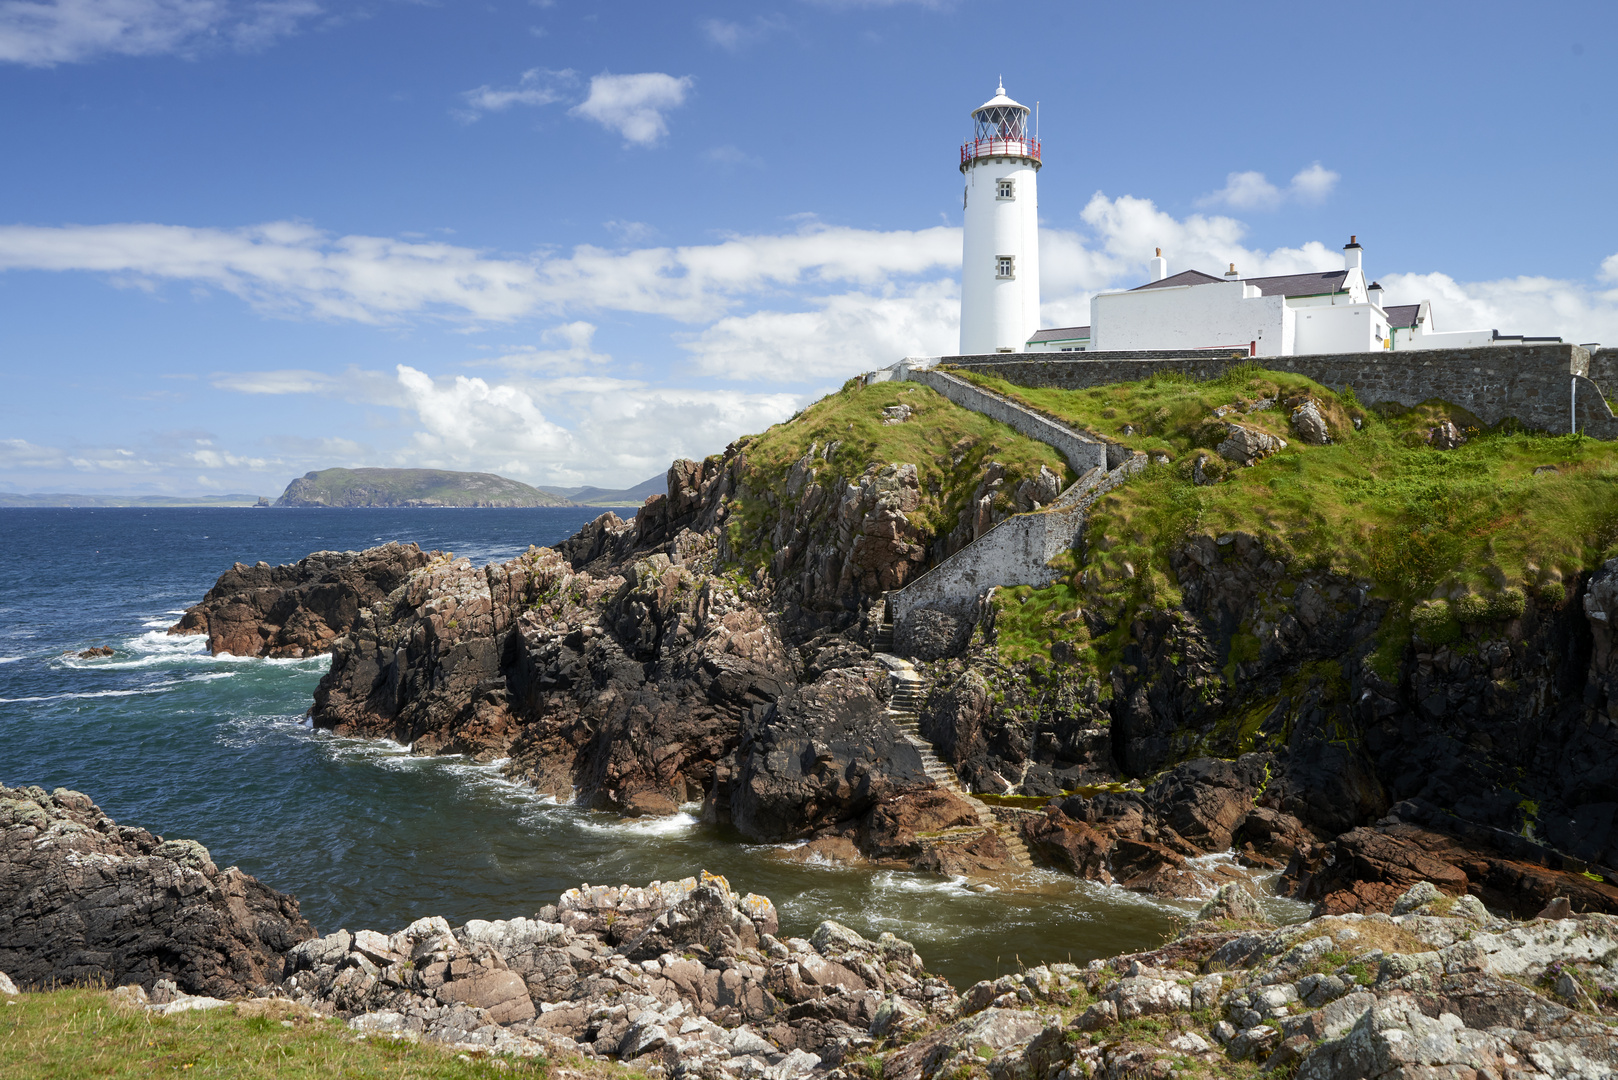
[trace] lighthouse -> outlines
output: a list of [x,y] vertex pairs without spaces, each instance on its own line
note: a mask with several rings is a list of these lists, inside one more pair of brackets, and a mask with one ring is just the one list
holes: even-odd
[[964,355],[998,352],[1021,352],[1030,336],[1039,329],[1039,268],[1036,176],[1040,166],[1040,146],[1029,129],[1029,109],[1008,97],[1002,82],[993,98],[972,111],[974,136],[962,146],[960,168],[965,180],[960,336],[960,352]]

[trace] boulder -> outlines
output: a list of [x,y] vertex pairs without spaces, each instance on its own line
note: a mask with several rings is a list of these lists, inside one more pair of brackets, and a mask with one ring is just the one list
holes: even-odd
[[1224,425],[1225,437],[1214,449],[1224,459],[1241,466],[1250,466],[1286,447],[1286,441],[1258,428],[1227,421]]
[[1302,442],[1312,445],[1326,445],[1331,443],[1330,431],[1316,401],[1311,398],[1305,400],[1292,409],[1290,416],[1290,424]]

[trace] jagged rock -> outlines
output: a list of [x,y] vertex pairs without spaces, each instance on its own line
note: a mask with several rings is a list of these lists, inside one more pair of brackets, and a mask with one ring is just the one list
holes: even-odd
[[956,614],[929,608],[918,608],[907,613],[894,628],[895,649],[900,655],[924,661],[932,661],[959,654],[965,646],[972,629],[972,623],[969,619]]
[[1331,443],[1330,432],[1325,420],[1319,410],[1318,404],[1312,398],[1304,400],[1293,409],[1290,416],[1290,424],[1302,442],[1312,445],[1326,445]]
[[421,551],[418,545],[391,543],[361,552],[316,552],[292,565],[272,567],[263,561],[251,567],[239,562],[221,576],[200,603],[190,607],[169,633],[174,634],[207,634],[209,652],[246,656],[293,657],[313,656],[328,650],[334,640],[353,629],[361,611],[384,598],[438,553]]
[[1230,883],[1220,887],[1198,912],[1196,917],[1198,921],[1225,919],[1243,921],[1263,921],[1265,917],[1263,910],[1250,892],[1240,884]]
[[1467,442],[1467,438],[1456,426],[1452,421],[1446,419],[1436,426],[1428,430],[1427,442],[1434,448],[1440,450],[1450,450],[1455,449]]
[[882,409],[883,425],[894,425],[903,423],[910,419],[912,411],[909,405],[903,404],[893,405]]
[[15,996],[19,994],[19,990],[15,984],[5,972],[0,971],[0,995],[11,996]]
[[189,995],[225,998],[242,995],[281,978],[286,950],[313,936],[313,928],[299,916],[297,901],[264,885],[234,867],[218,870],[205,848],[193,841],[164,841],[139,828],[116,825],[84,794],[60,788],[48,794],[39,787],[0,788],[0,967],[25,986],[98,980],[111,984],[134,982],[149,987],[166,978]]
[[893,726],[869,679],[886,679],[885,673],[833,670],[811,685],[788,692],[775,705],[744,720],[729,808],[733,822],[743,834],[756,839],[778,841],[808,835],[822,826],[865,816],[875,805],[905,793],[931,787],[918,752]]
[[1258,461],[1285,448],[1287,444],[1285,440],[1256,428],[1227,421],[1224,425],[1225,437],[1214,449],[1219,455],[1235,464],[1246,467],[1254,465]]

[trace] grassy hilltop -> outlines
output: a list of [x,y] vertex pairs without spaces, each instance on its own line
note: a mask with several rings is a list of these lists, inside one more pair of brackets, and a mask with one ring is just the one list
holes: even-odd
[[[1002,651],[1049,656],[1051,640],[1083,638],[1082,623],[1060,618],[1083,603],[1109,608],[1125,628],[1136,609],[1173,609],[1182,601],[1168,560],[1189,537],[1247,532],[1303,571],[1330,571],[1374,584],[1374,594],[1394,602],[1384,647],[1401,649],[1414,621],[1430,643],[1459,638],[1461,625],[1520,614],[1526,594],[1555,605],[1566,596],[1563,582],[1609,558],[1618,536],[1618,445],[1574,436],[1536,435],[1508,422],[1489,428],[1465,411],[1435,400],[1412,409],[1364,407],[1350,391],[1338,395],[1301,376],[1245,366],[1209,383],[1173,376],[1080,391],[1032,389],[963,371],[959,375],[1054,417],[1152,455],[1156,464],[1099,502],[1089,522],[1086,549],[1075,557],[1066,580],[1045,590],[1017,589],[1002,620]],[[1214,409],[1235,406],[1224,418],[1285,438],[1289,446],[1249,468],[1234,466],[1211,452],[1227,430]],[[1289,427],[1287,401],[1313,397],[1331,431],[1331,445],[1308,446]],[[1118,643],[1077,641],[1081,661],[1106,671]],[[1446,419],[1468,438],[1451,451],[1434,449],[1427,434]],[[1195,484],[1191,466],[1200,456],[1208,483]]]
[[568,499],[494,474],[423,469],[366,468],[348,469],[334,468],[310,473],[292,482],[276,502],[276,507],[534,507],[571,505]]

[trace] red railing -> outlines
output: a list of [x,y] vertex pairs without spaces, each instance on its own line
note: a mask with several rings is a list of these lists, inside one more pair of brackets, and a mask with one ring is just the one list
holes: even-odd
[[1041,144],[1038,140],[1026,139],[989,138],[991,139],[975,139],[964,143],[961,149],[961,162],[963,166],[971,161],[979,158],[1003,156],[1032,158],[1036,162],[1040,161]]

